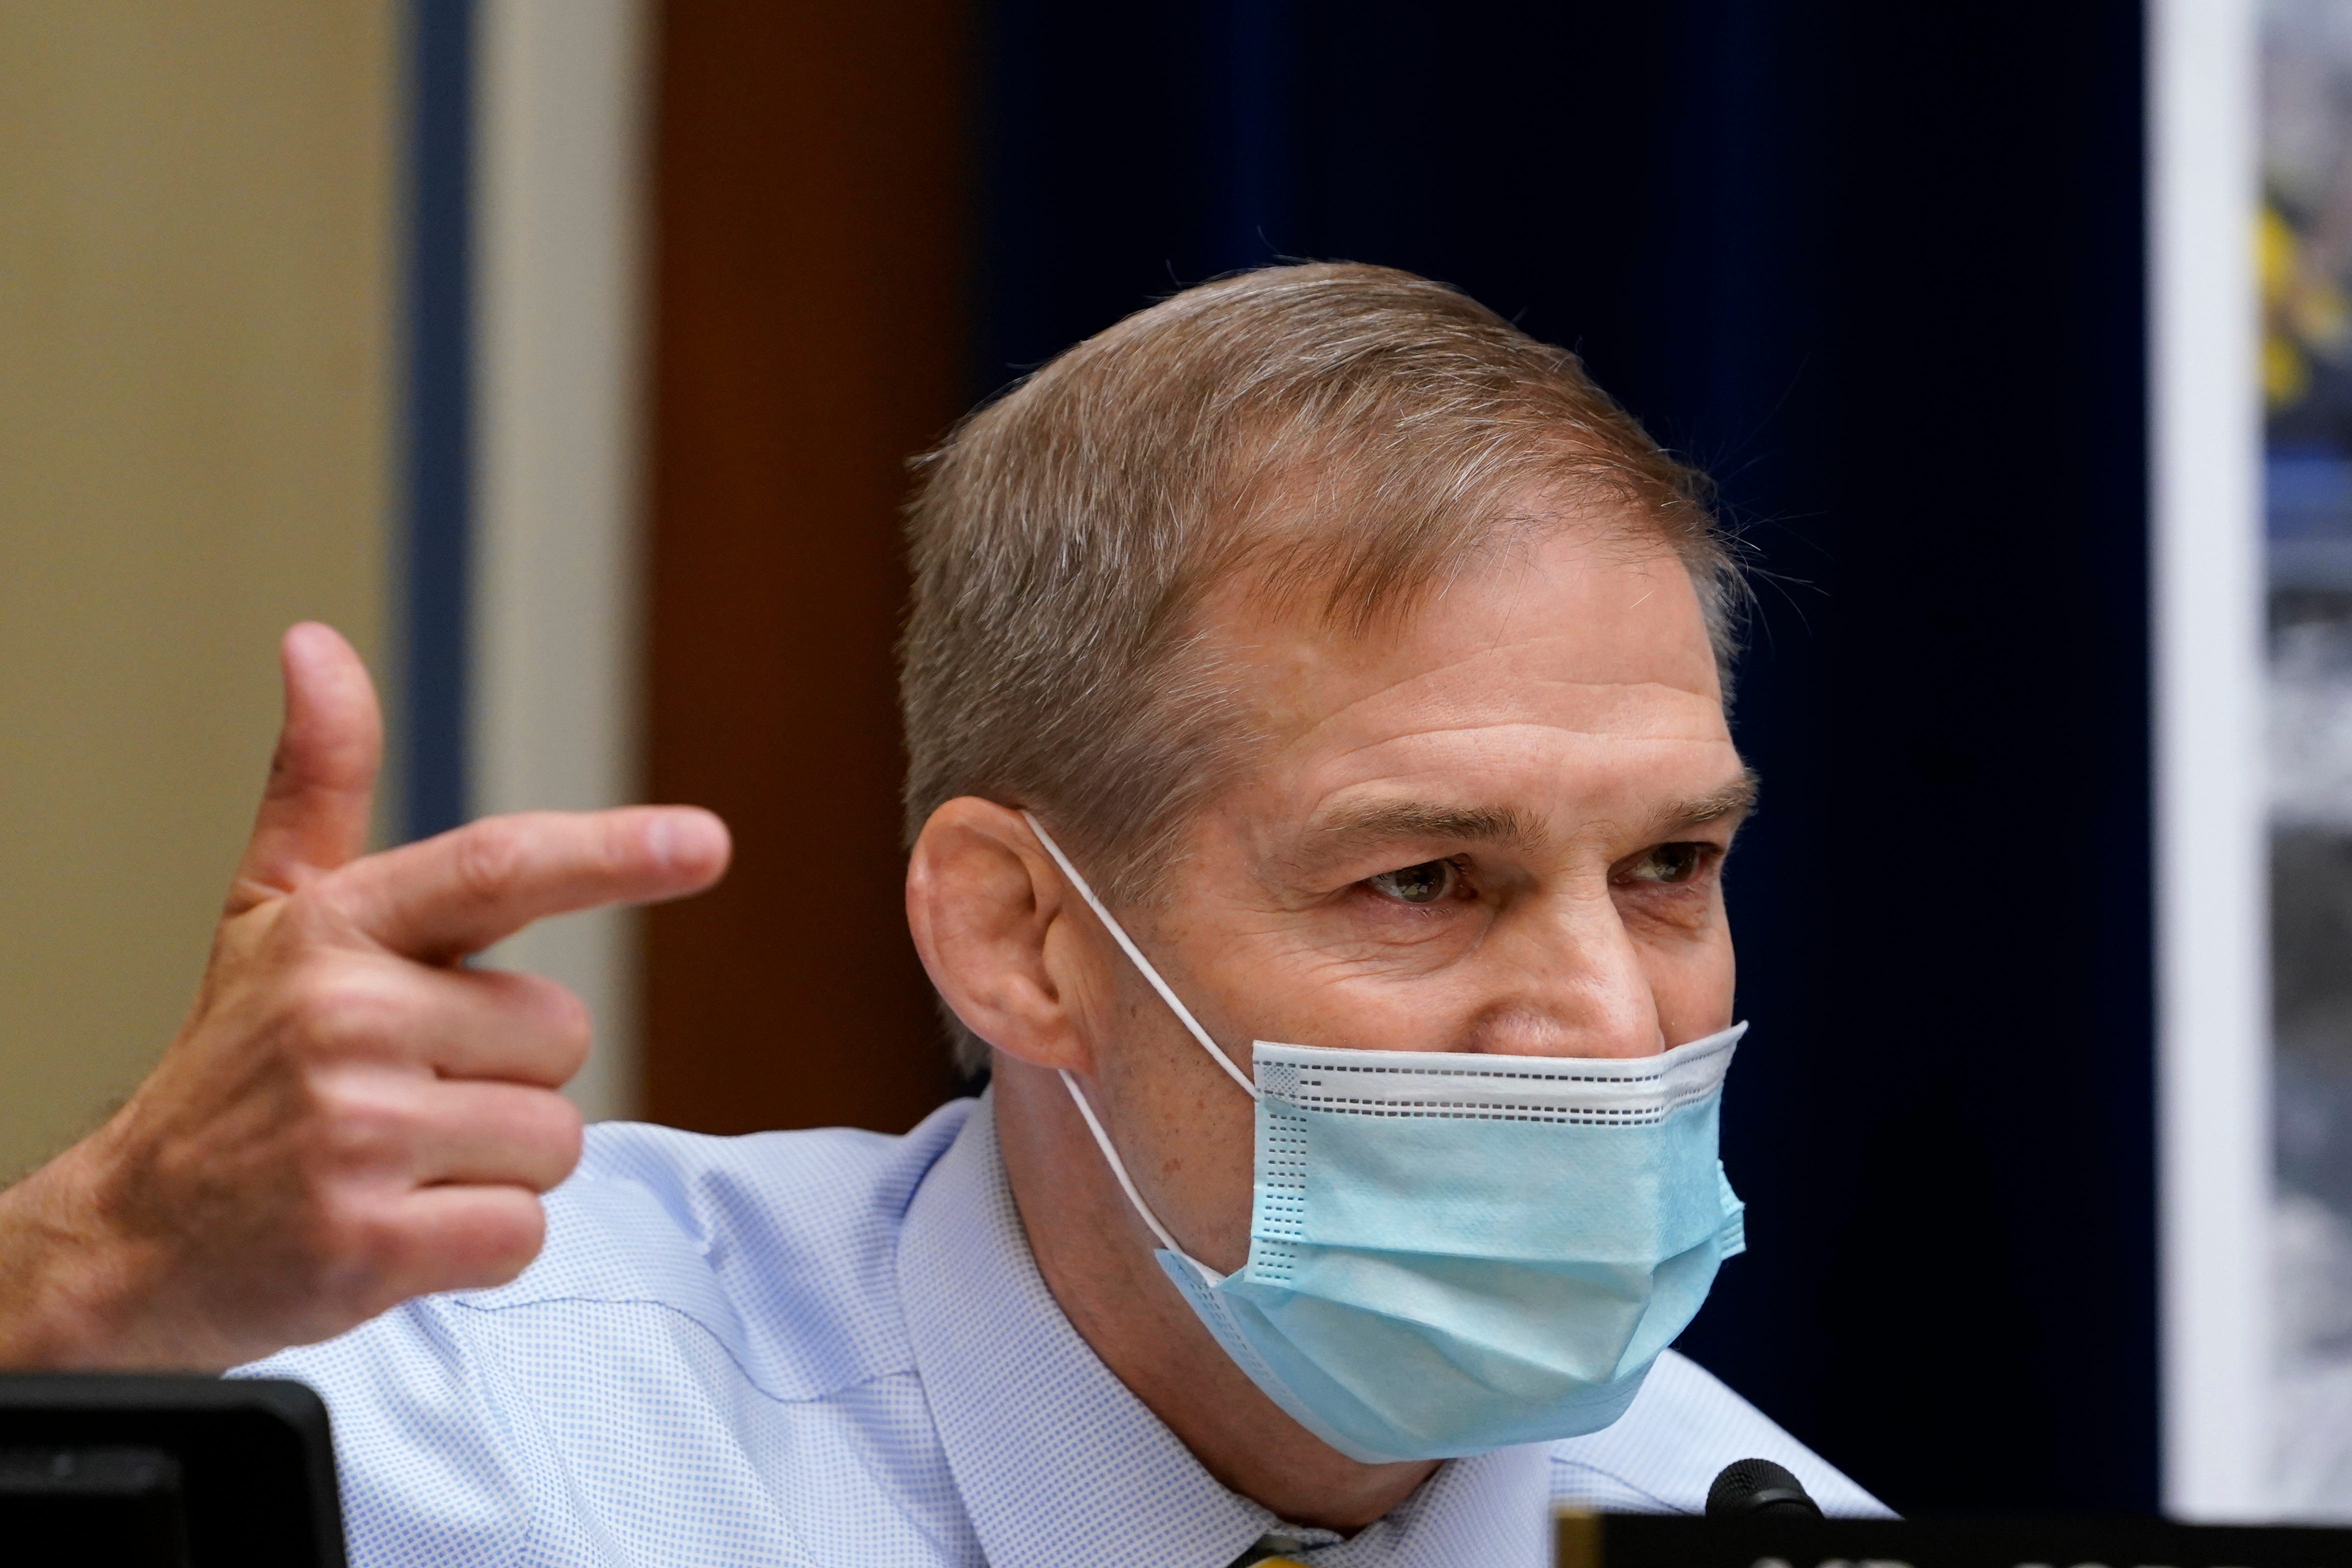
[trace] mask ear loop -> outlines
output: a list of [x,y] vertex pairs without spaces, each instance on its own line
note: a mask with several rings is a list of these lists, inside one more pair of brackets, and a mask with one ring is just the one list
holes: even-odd
[[[1150,984],[1201,1046],[1255,1101],[1258,1097],[1257,1086],[1220,1048],[1150,964],[1039,821],[1024,809],[1022,816],[1059,869]],[[1202,1270],[1145,1204],[1108,1136],[1071,1072],[1065,1069],[1058,1074],[1129,1201],[1164,1249]]]
[[1137,947],[1039,821],[1026,810],[1021,814],[1055,863],[1135,965],[1204,1050],[1255,1100],[1260,1092],[1249,1075],[1239,1068],[1202,1026]]
[[1163,1247],[1181,1258],[1190,1258],[1142,1200],[1108,1137],[1071,1073],[1064,1069],[1059,1075],[1129,1202]]

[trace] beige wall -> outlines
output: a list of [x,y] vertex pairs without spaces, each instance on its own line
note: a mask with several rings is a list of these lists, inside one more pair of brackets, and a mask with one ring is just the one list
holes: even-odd
[[[476,256],[477,447],[469,690],[471,803],[477,812],[599,808],[639,799],[640,291],[646,81],[654,0],[483,0],[477,39]],[[635,912],[600,910],[540,924],[493,950],[488,962],[542,973],[575,991],[595,1018],[595,1047],[567,1091],[592,1120],[639,1111]]]
[[295,617],[338,623],[375,664],[383,638],[391,388],[395,44],[392,0],[0,0],[0,1176],[16,1171],[83,1131],[136,1081],[169,1037],[200,969],[212,916],[244,833],[276,718],[274,636]]

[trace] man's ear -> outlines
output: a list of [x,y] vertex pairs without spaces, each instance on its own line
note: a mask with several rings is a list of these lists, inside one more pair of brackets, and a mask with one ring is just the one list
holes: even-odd
[[1077,994],[1090,968],[1085,942],[1069,917],[1067,888],[1020,813],[976,797],[963,796],[942,804],[928,820],[910,854],[906,891],[908,923],[919,954],[935,988],[959,1019],[989,1045],[1040,1068],[1090,1072],[1091,1056],[1079,1019],[1089,1011]]

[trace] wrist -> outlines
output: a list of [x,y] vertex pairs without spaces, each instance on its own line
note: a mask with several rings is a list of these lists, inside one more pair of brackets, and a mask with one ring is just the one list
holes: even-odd
[[100,1368],[125,1364],[134,1303],[141,1298],[132,1255],[141,1250],[114,1235],[104,1221],[99,1178],[103,1163],[93,1156],[103,1131],[69,1149],[0,1194],[0,1370],[32,1371]]

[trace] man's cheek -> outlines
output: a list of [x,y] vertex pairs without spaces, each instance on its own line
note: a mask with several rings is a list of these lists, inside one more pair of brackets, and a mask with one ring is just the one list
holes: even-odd
[[1727,937],[1702,942],[1672,942],[1645,945],[1644,959],[1669,1047],[1729,1026],[1735,994],[1736,964],[1733,948]]
[[1444,972],[1475,952],[1491,922],[1490,910],[1482,903],[1462,902],[1426,907],[1409,906],[1355,887],[1287,919],[1248,943],[1249,952],[1273,955],[1283,966],[1327,985],[1349,982],[1404,981]]
[[1425,976],[1370,975],[1355,967],[1336,963],[1322,969],[1320,980],[1304,981],[1287,995],[1275,1017],[1277,1028],[1259,1031],[1258,1037],[1285,1043],[1340,1048],[1412,1051],[1442,1051],[1454,1048],[1468,1022],[1494,999],[1475,977],[1455,973]]

